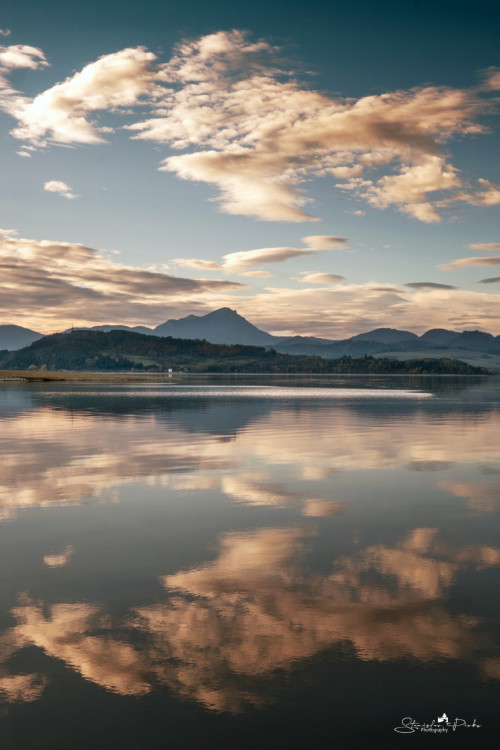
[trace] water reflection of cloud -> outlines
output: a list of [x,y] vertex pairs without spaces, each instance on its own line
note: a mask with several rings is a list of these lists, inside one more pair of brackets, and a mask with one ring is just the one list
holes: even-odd
[[[500,564],[500,549],[479,545],[453,547],[441,539],[436,529],[418,527],[394,546],[374,545],[336,560],[330,573],[306,572],[305,559],[314,531],[293,526],[223,534],[214,560],[160,579],[169,597],[166,601],[138,608],[120,623],[113,623],[100,607],[86,603],[56,604],[50,607],[25,599],[11,612],[17,624],[0,637],[0,653],[4,663],[18,649],[34,645],[103,688],[124,695],[143,695],[160,685],[167,685],[179,695],[197,701],[213,711],[242,711],[247,703],[265,702],[266,682],[276,669],[293,669],[296,664],[325,650],[349,644],[359,659],[379,661],[413,659],[428,663],[446,659],[462,659],[479,666],[487,678],[496,678],[500,672],[496,660],[484,659],[483,639],[489,637],[487,624],[472,616],[446,612],[444,595],[459,573],[467,568],[477,571]],[[34,700],[43,688],[44,678],[36,675],[9,676],[3,667],[3,692],[11,700]]]
[[57,554],[54,553],[43,556],[43,561],[45,565],[52,568],[55,567],[61,567],[67,564],[72,556],[74,551],[72,546],[68,545],[61,553]]
[[496,512],[500,511],[500,484],[498,480],[491,482],[486,481],[466,482],[451,481],[442,481],[438,483],[438,487],[459,498],[466,498],[466,507],[471,510],[476,512],[483,513]]
[[[458,412],[432,412],[422,406],[412,412],[410,429],[406,412],[380,411],[374,428],[374,417],[352,404],[323,405],[321,409],[305,404],[274,407],[272,402],[255,411],[253,419],[248,404],[236,402],[209,407],[210,422],[218,423],[218,413],[226,427],[219,427],[230,440],[216,440],[210,430],[205,412],[175,404],[166,412],[144,410],[123,414],[97,414],[47,405],[25,410],[2,420],[0,482],[0,517],[9,518],[18,508],[78,503],[82,498],[99,497],[109,488],[139,479],[161,478],[164,486],[173,489],[215,489],[219,487],[221,470],[225,470],[224,486],[231,497],[250,504],[283,507],[298,497],[331,500],[314,485],[341,471],[385,470],[397,467],[424,470],[444,470],[451,464],[496,463],[500,460],[499,416],[494,409],[464,420]],[[68,404],[85,404],[93,399],[75,396]],[[280,472],[286,471],[287,481],[273,479]],[[252,474],[268,476],[265,480],[251,479],[249,465]],[[297,488],[298,481],[310,483],[309,487]]]
[[36,674],[0,676],[0,694],[7,703],[26,702],[31,702],[37,700],[42,694],[46,684],[46,679]]

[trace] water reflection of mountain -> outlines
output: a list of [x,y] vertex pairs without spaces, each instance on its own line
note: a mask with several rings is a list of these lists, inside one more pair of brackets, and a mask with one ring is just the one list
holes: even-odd
[[[251,504],[286,505],[286,498],[311,501],[304,514],[316,515],[322,502],[338,500],[317,491],[314,482],[344,471],[358,471],[399,467],[423,472],[444,471],[461,463],[494,467],[500,459],[498,436],[500,418],[497,404],[452,402],[445,399],[354,399],[328,400],[284,399],[166,398],[156,392],[142,391],[143,395],[106,389],[79,391],[69,389],[19,388],[4,394],[3,402],[7,409],[2,419],[0,481],[0,506],[5,514],[18,507],[78,502],[81,498],[99,496],[107,488],[147,477],[161,477],[165,487],[212,487],[237,500]],[[441,484],[443,491],[462,480],[447,475]],[[498,486],[498,477],[484,479],[493,493]],[[296,487],[297,480],[309,483],[305,489]],[[473,476],[461,483],[478,482]]]
[[[398,418],[419,413],[438,418],[444,415],[481,415],[500,408],[500,382],[495,379],[467,378],[417,378],[418,391],[415,387],[415,379],[405,378],[395,382],[367,377],[362,383],[362,389],[381,389],[381,397],[357,395],[353,397],[308,398],[306,389],[301,395],[288,398],[276,397],[264,388],[261,397],[248,398],[237,396],[204,397],[201,391],[194,396],[169,395],[169,388],[159,389],[154,387],[119,388],[111,386],[88,387],[75,390],[74,386],[10,388],[0,389],[0,416],[13,418],[31,408],[63,410],[73,415],[91,415],[97,418],[124,418],[154,415],[158,422],[173,422],[187,431],[231,436],[274,411],[292,411],[298,414],[306,412],[317,413],[326,409],[337,410],[349,409],[352,413],[376,420],[383,418]],[[399,389],[408,389],[409,398],[391,398],[391,383]],[[361,384],[355,378],[340,381],[342,389],[346,384],[358,388]],[[279,383],[272,382],[280,387],[290,386],[294,382],[280,379]],[[433,398],[424,399],[418,397],[422,392],[434,394]],[[318,387],[313,380],[309,385]]]

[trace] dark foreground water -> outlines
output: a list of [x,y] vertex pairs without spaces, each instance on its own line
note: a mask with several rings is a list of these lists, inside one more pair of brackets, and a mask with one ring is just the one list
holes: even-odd
[[500,382],[493,378],[246,378],[193,379],[182,384],[124,386],[0,384],[0,747],[4,750],[115,750],[285,748],[497,747],[500,740],[499,692],[500,434]]

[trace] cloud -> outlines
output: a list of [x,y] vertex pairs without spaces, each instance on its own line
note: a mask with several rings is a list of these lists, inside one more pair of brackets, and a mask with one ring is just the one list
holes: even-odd
[[260,265],[283,262],[291,258],[323,252],[344,249],[349,246],[349,242],[346,238],[331,236],[315,235],[301,238],[306,246],[302,248],[290,247],[273,247],[233,252],[223,256],[222,263],[200,259],[188,259],[176,258],[173,262],[183,266],[202,269],[217,270],[223,270],[227,273],[237,273],[248,276],[267,278],[272,275],[262,270],[250,270]]
[[444,157],[433,155],[425,155],[417,164],[404,166],[398,175],[384,176],[375,183],[371,183],[367,189],[362,188],[361,193],[372,204],[380,208],[385,208],[392,204],[402,204],[403,211],[426,223],[439,222],[441,217],[427,200],[428,194],[439,191],[448,191],[461,185],[456,169],[445,163]]
[[220,270],[224,267],[217,262],[203,259],[198,259],[192,258],[190,259],[176,258],[171,261],[180,266],[188,267],[197,269],[208,270]]
[[468,245],[468,248],[472,250],[497,252],[500,251],[500,242],[495,243],[472,243]]
[[[238,311],[259,327],[278,335],[299,335],[329,338],[344,338],[379,327],[406,329],[421,333],[432,328],[480,328],[500,334],[500,298],[497,294],[459,289],[405,287],[404,291],[387,284],[374,282],[360,284],[344,283],[332,288],[295,288],[269,287],[250,296],[241,297],[238,301]],[[230,298],[220,297],[221,304],[230,304]]]
[[493,66],[484,71],[485,76],[485,80],[484,85],[487,90],[496,91],[500,90],[500,68]]
[[262,220],[300,222],[317,220],[301,208],[306,202],[305,198],[296,194],[286,183],[284,173],[280,171],[284,166],[278,155],[254,154],[245,149],[239,149],[227,153],[211,151],[169,157],[163,161],[160,170],[174,172],[182,179],[214,184],[220,189],[221,197],[220,202],[224,213],[256,217]]
[[500,265],[500,257],[494,257],[485,256],[481,257],[469,257],[457,259],[454,260],[449,263],[438,266],[440,270],[450,271],[459,269],[464,267],[487,266],[493,266]]
[[456,287],[451,285],[435,283],[436,282],[411,282],[403,285],[410,288],[419,289],[456,289]]
[[[4,86],[0,105],[19,122],[12,135],[32,145],[102,143],[110,127],[101,127],[91,116],[100,111],[118,112],[145,104],[146,115],[124,125],[135,138],[163,144],[183,153],[166,155],[159,169],[174,173],[181,179],[204,182],[217,188],[222,211],[270,221],[314,221],[303,186],[313,177],[326,177],[343,181],[337,185],[381,210],[391,206],[426,223],[441,221],[440,211],[450,203],[460,201],[483,207],[500,203],[500,189],[483,179],[477,191],[465,192],[459,172],[443,153],[443,145],[460,136],[487,132],[477,119],[495,108],[483,85],[463,90],[444,86],[427,86],[354,98],[332,97],[301,84],[281,58],[281,49],[264,40],[252,41],[244,31],[222,31],[178,44],[166,64],[143,47],[125,49],[99,58],[72,76],[30,99]],[[20,46],[3,48],[7,66],[39,67],[47,64],[40,49]],[[487,75],[488,87],[495,86],[499,70],[491,69]]]
[[50,142],[62,144],[94,144],[104,142],[103,134],[110,131],[108,127],[100,127],[88,118],[91,113],[104,110],[114,111],[137,104],[142,95],[153,92],[153,75],[150,68],[156,56],[141,46],[122,50],[102,57],[86,66],[79,72],[33,98],[13,97],[4,101],[4,108],[18,120],[18,127],[11,131],[13,136],[36,146],[42,146]]
[[296,280],[302,283],[323,284],[329,284],[336,283],[340,281],[344,280],[344,276],[328,273],[306,273],[302,275],[297,277],[292,277]]
[[[207,295],[241,289],[244,285],[224,280],[191,279],[173,276],[166,273],[122,264],[110,258],[103,252],[74,243],[31,240],[3,234],[0,238],[0,270],[2,277],[1,317],[10,321],[14,316],[19,323],[23,320],[31,326],[66,326],[72,321],[79,325],[107,322],[111,319],[135,324],[153,320],[162,321],[174,302],[202,299]],[[17,315],[13,316],[13,310],[17,310]]]
[[[31,46],[18,44],[9,46],[0,46],[0,70],[25,69],[31,69],[35,70],[43,67],[47,67],[48,63],[42,50]],[[8,35],[4,33],[1,35],[5,36]]]
[[458,202],[464,202],[474,206],[492,207],[490,206],[500,205],[500,188],[490,181],[480,178],[479,177],[478,182],[483,189],[471,193],[461,192],[445,200],[440,202],[439,206],[444,206]]
[[291,258],[297,257],[315,252],[308,248],[278,247],[271,247],[252,250],[235,252],[223,256],[225,270],[237,272],[246,270],[255,266],[262,264],[275,263],[282,262]]
[[64,182],[55,180],[51,180],[44,183],[44,190],[50,192],[56,193],[68,199],[76,199],[80,196],[72,192],[72,188]]
[[235,272],[248,273],[246,269],[263,264],[282,262],[291,258],[328,251],[343,249],[349,246],[349,242],[346,238],[330,236],[315,235],[302,238],[306,248],[282,247],[261,248],[253,250],[230,253],[223,256],[223,268],[228,272]]
[[322,250],[327,250],[344,249],[350,245],[348,239],[341,237],[318,235],[304,236],[302,239],[306,246],[313,250],[321,251]]
[[10,35],[11,34],[11,30],[7,28],[5,29],[0,29],[0,36],[6,37]]
[[[479,113],[492,106],[479,98],[479,89],[459,90],[446,87],[425,87],[352,99],[332,98],[301,86],[272,57],[277,51],[262,43],[261,51],[266,53],[258,66],[247,64],[254,52],[246,36],[240,32],[225,32],[179,46],[174,54],[175,66],[165,66],[173,73],[165,78],[175,86],[156,105],[152,117],[128,126],[139,138],[167,144],[179,149],[194,147],[205,150],[165,158],[161,168],[176,173],[180,178],[211,183],[219,188],[222,210],[269,220],[305,221],[314,219],[305,209],[306,203],[300,187],[308,175],[329,176],[347,180],[346,185],[381,209],[393,204],[422,221],[439,221],[439,215],[426,198],[431,192],[455,190],[461,186],[458,173],[441,155],[441,143],[457,135],[485,132],[475,121]],[[374,182],[362,179],[365,170],[380,167],[400,169],[399,174],[387,175]]]
[[487,284],[500,283],[500,276],[498,277],[492,277],[483,279],[478,282],[479,283]]
[[263,270],[252,270],[250,271],[246,271],[241,273],[240,275],[248,277],[263,278],[270,278],[273,276],[270,272]]

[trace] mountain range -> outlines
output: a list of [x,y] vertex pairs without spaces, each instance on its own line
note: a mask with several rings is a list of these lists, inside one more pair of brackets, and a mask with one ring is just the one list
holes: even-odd
[[[300,355],[318,355],[328,359],[346,356],[389,356],[401,359],[420,357],[449,357],[461,359],[472,364],[486,365],[489,369],[500,370],[500,337],[481,331],[455,331],[443,329],[432,329],[419,336],[411,331],[386,328],[377,328],[346,339],[336,340],[304,336],[281,337],[272,335],[256,327],[235,311],[228,308],[222,308],[202,316],[190,315],[180,319],[171,319],[153,328],[142,326],[130,327],[123,325],[102,325],[83,330],[109,331],[119,330],[155,336],[205,340],[215,344],[238,344],[272,348],[281,353]],[[13,325],[0,325],[0,350],[15,350],[25,347],[43,336],[39,332]]]

